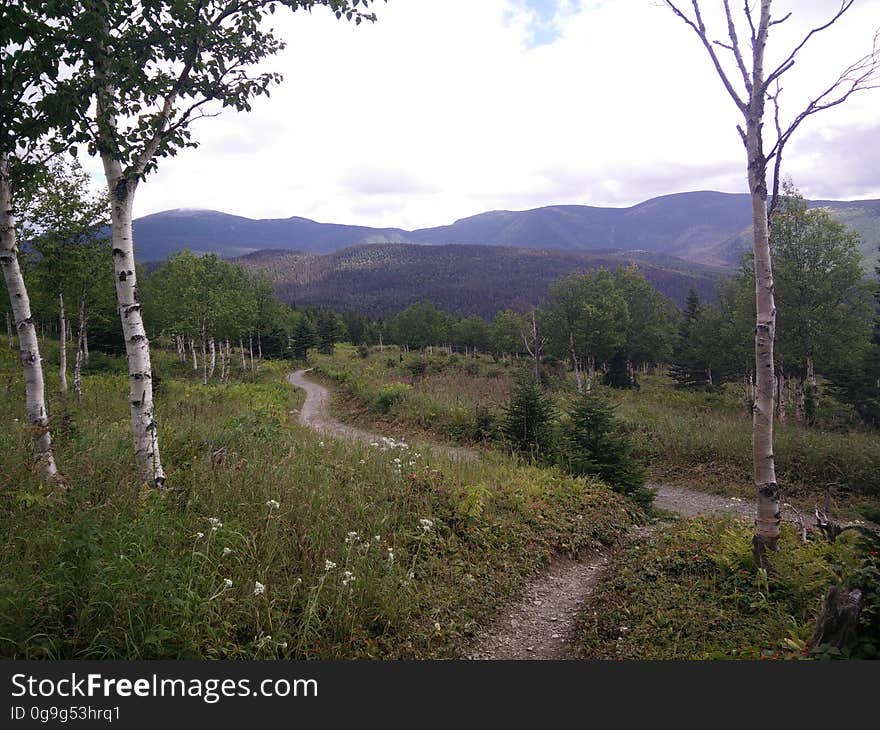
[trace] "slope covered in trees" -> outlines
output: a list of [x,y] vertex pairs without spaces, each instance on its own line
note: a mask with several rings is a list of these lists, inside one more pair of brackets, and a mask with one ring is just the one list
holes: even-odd
[[[264,268],[276,279],[276,293],[283,301],[298,307],[309,305],[330,307],[338,310],[353,309],[375,316],[392,314],[418,301],[428,300],[440,308],[463,316],[472,315],[490,317],[503,308],[524,311],[541,301],[556,280],[571,273],[605,268],[614,269],[629,265],[633,259],[625,255],[552,251],[483,246],[425,246],[389,244],[353,247],[325,256],[285,252],[263,251],[238,259],[244,266],[254,269]],[[638,267],[656,289],[681,305],[689,289],[695,287],[706,300],[714,297],[717,274],[707,271],[691,273],[641,262]]]

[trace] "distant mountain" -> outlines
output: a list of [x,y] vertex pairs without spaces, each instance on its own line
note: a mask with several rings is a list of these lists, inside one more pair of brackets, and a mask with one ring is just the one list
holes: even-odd
[[282,249],[309,252],[329,252],[356,243],[406,242],[408,233],[398,229],[375,229],[366,227],[319,223],[305,218],[271,219],[256,220],[215,211],[198,209],[177,209],[145,216],[134,221],[134,237],[139,257],[142,261],[163,260],[170,255],[187,247],[196,252],[213,253],[228,258],[264,249]]
[[[256,220],[208,210],[172,210],[136,219],[133,232],[140,261],[155,261],[186,247],[198,252],[215,252],[224,257],[238,256],[259,250],[282,249],[311,253],[328,253],[353,245],[376,243],[466,244],[574,251],[640,251],[639,256],[667,256],[693,263],[729,269],[737,266],[741,253],[749,248],[750,203],[747,195],[702,191],[661,196],[628,208],[605,208],[571,205],[551,206],[525,211],[493,211],[461,219],[450,225],[409,231],[397,228],[376,228],[320,223],[303,218]],[[880,243],[880,200],[852,201],[819,201],[809,204],[828,208],[835,216],[862,235],[862,251],[870,267],[877,261],[877,248]]]
[[[476,314],[489,318],[502,308],[524,311],[540,302],[557,279],[573,272],[582,272],[604,267],[611,269],[630,264],[634,258],[626,253],[593,253],[517,248],[503,246],[380,244],[355,246],[324,255],[266,250],[254,253],[236,260],[248,268],[268,270],[276,279],[276,295],[294,306],[321,305],[340,310],[352,309],[376,316],[388,316],[417,301],[429,300],[440,308],[464,316]],[[655,264],[638,263],[641,270],[657,289],[682,305],[689,288],[695,287],[703,299],[714,299],[718,273],[707,270],[689,273]]]

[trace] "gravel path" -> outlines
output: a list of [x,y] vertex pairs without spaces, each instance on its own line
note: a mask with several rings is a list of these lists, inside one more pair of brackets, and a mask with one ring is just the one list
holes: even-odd
[[[471,659],[576,659],[573,640],[576,615],[584,605],[609,562],[609,550],[595,550],[585,553],[576,560],[560,556],[527,583],[518,598],[503,608],[495,620],[460,648],[462,656]],[[726,497],[669,485],[651,484],[657,495],[654,504],[658,507],[687,518],[702,514],[736,514],[745,519],[755,519],[755,506],[736,497]],[[326,436],[367,443],[382,439],[379,435],[341,423],[329,414],[329,390],[323,386],[306,379],[307,370],[298,370],[287,378],[291,384],[305,391],[306,399],[299,415],[299,421]],[[475,459],[479,454],[469,449],[433,445],[432,449],[459,459]],[[648,533],[651,528],[637,528]]]
[[[298,417],[299,422],[326,436],[368,444],[383,439],[381,435],[363,430],[343,423],[333,418],[329,411],[330,393],[326,387],[307,379],[305,375],[310,370],[299,370],[288,375],[288,383],[305,391],[306,398]],[[434,445],[429,446],[435,453],[444,454],[459,460],[470,460],[477,458],[477,453],[471,449]]]

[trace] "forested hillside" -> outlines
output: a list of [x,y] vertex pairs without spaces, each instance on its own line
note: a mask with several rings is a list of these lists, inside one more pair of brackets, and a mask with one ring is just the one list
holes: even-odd
[[[418,301],[429,300],[442,309],[462,316],[479,315],[487,318],[504,309],[523,311],[539,303],[556,280],[571,273],[606,268],[613,269],[628,265],[633,259],[623,254],[608,253],[598,254],[470,245],[423,246],[400,244],[355,246],[325,256],[290,252],[262,251],[241,258],[240,262],[249,269],[266,269],[275,279],[277,296],[293,306],[322,306],[342,310],[352,309],[374,316],[393,314]],[[694,287],[704,299],[714,300],[717,275],[706,269],[699,273],[688,273],[659,265],[640,263],[639,267],[649,281],[662,293],[683,306],[688,289]]]

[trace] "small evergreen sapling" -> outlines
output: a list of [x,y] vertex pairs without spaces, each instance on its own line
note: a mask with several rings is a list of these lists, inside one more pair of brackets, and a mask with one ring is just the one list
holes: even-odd
[[553,413],[552,405],[532,376],[522,375],[518,380],[503,418],[502,431],[513,450],[535,456],[548,453],[552,442],[551,424]]
[[574,474],[594,476],[608,484],[612,489],[631,497],[640,504],[646,506],[650,505],[654,495],[644,485],[646,475],[644,467],[635,455],[631,438],[615,415],[615,407],[605,395],[598,391],[588,394],[578,395],[571,403],[560,429],[560,457],[563,466]]

